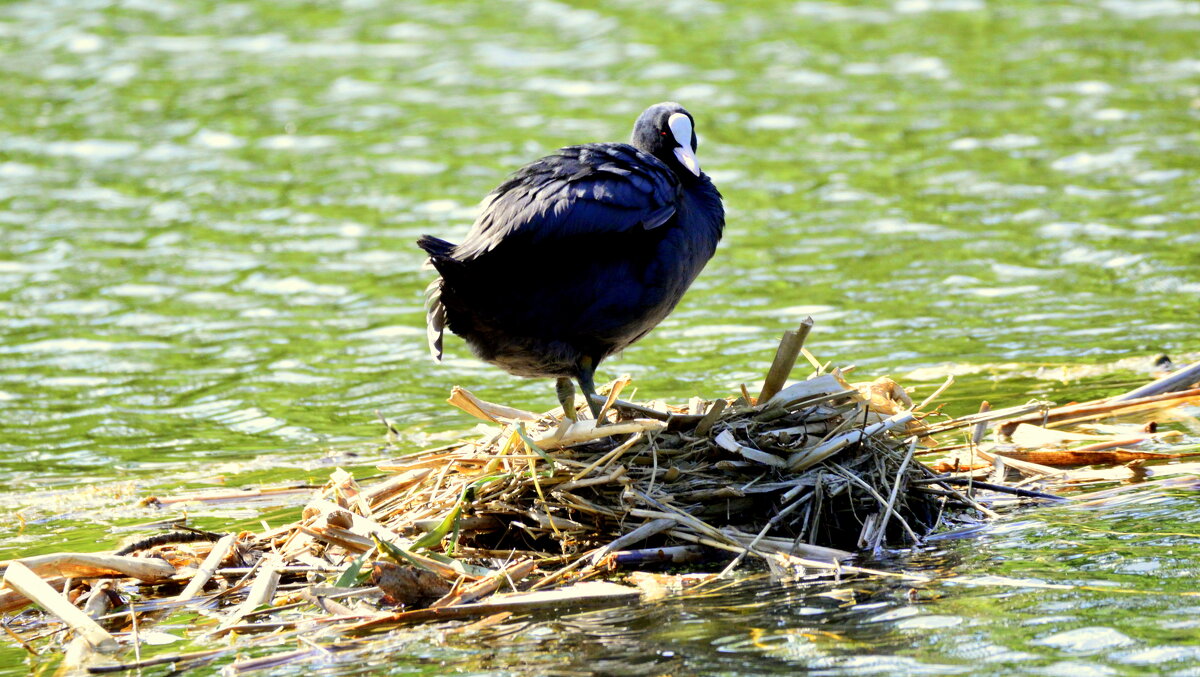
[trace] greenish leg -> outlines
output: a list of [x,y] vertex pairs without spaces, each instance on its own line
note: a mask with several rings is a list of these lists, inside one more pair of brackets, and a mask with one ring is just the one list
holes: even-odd
[[556,382],[556,392],[558,400],[562,406],[565,416],[573,421],[577,419],[577,415],[575,407],[575,392],[574,385],[569,377],[559,377]]
[[593,378],[594,378],[595,365],[591,359],[585,358],[580,363],[578,378],[579,386],[583,392],[591,413],[596,420],[598,421],[602,404],[596,401],[597,396],[595,390]]

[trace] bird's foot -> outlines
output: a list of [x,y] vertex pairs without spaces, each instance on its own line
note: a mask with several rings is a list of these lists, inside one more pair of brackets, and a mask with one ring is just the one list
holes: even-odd
[[599,397],[594,393],[588,395],[588,400],[589,408],[592,414],[592,416],[597,422],[599,425],[601,415],[602,403],[595,400]]
[[593,417],[599,425],[603,399],[598,396],[595,390],[593,375],[595,369],[594,363],[591,359],[585,358],[581,362],[580,372],[578,378],[580,386]]

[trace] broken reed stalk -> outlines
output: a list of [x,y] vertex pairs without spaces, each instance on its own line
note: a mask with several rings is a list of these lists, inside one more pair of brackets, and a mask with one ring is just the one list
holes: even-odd
[[1002,435],[1009,435],[1022,423],[1030,423],[1043,426],[1068,424],[1124,413],[1161,408],[1168,402],[1182,402],[1200,398],[1200,388],[1193,388],[1184,391],[1170,392],[1123,400],[1099,400],[1049,409],[1040,414],[1033,414],[1007,420],[998,427]]
[[947,477],[936,480],[937,483],[949,485],[954,484],[970,485],[977,489],[1009,494],[1020,497],[1058,501],[1068,500],[1060,496],[1048,493],[1023,489],[975,480],[965,477]]
[[1117,402],[1127,401],[1160,394],[1184,390],[1195,384],[1200,383],[1200,361],[1179,369],[1153,382],[1112,398],[1110,401]]
[[806,317],[796,330],[785,331],[756,402],[761,404],[766,402],[781,390],[789,377],[806,339],[814,324],[812,317]]
[[[974,425],[971,435],[971,445],[977,446],[984,440],[988,426],[988,421],[982,421]],[[991,404],[987,401],[983,401],[980,405],[979,410],[979,414],[987,414],[991,409]]]
[[131,577],[148,582],[157,582],[174,576],[176,572],[175,568],[165,561],[104,554],[60,553],[23,558],[19,562],[41,576],[58,575],[75,578],[88,578],[114,575]]
[[17,591],[50,613],[57,617],[80,636],[92,650],[107,652],[115,651],[118,647],[116,639],[95,621],[69,601],[65,596],[53,588],[34,572],[19,561],[9,562],[3,578],[5,585]]
[[228,628],[240,622],[247,615],[262,606],[269,604],[273,598],[281,577],[280,571],[281,563],[278,555],[267,555],[259,570],[249,590],[245,599],[227,619],[221,624],[220,628]]
[[216,542],[203,562],[191,580],[178,597],[178,601],[186,601],[195,598],[219,568],[221,563],[233,549],[236,535],[231,533],[223,537]]

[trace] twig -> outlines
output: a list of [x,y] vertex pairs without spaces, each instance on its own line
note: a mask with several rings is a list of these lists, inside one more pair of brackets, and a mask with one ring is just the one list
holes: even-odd
[[894,508],[903,479],[908,466],[913,457],[918,440],[915,436],[911,441],[907,452],[896,474],[892,489],[888,499],[883,518],[871,549],[874,556],[878,555],[885,537],[888,523],[887,514],[898,516]]
[[499,589],[502,584],[506,582],[515,589],[515,582],[523,579],[531,573],[535,567],[535,562],[527,560],[515,563],[484,579],[458,590],[454,590],[428,606],[432,609],[473,602]]
[[1035,412],[1039,412],[1035,420],[1041,420],[1041,413],[1048,410],[1050,403],[1045,401],[1036,401],[1027,404],[965,416],[949,421],[931,426],[921,433],[925,435],[932,435],[974,425],[981,422],[986,422],[1022,416]]
[[922,541],[903,517],[899,515],[875,489],[858,477],[837,463],[831,463],[830,465],[837,470],[840,475],[861,487],[869,493],[885,510],[885,514],[889,514],[896,518],[909,536],[914,544],[918,544]]
[[583,565],[590,559],[591,555],[600,549],[594,549],[585,553],[566,566],[538,581],[529,588],[530,591],[538,590],[547,586]]
[[601,457],[581,471],[571,477],[571,481],[578,481],[585,477],[599,467],[606,467],[610,464],[618,459],[644,437],[642,432],[636,433],[623,443]]
[[938,479],[935,483],[944,484],[969,485],[979,489],[1010,494],[1020,497],[1033,498],[1058,501],[1069,501],[1070,499],[1052,494],[1024,489],[998,484],[976,481],[969,477],[947,477]]
[[913,419],[913,414],[910,410],[895,415],[885,420],[860,429],[852,430],[833,438],[829,439],[823,443],[791,455],[787,460],[787,468],[794,473],[798,473],[821,462],[837,453],[842,449],[863,439],[877,435],[892,428],[906,424]]
[[807,502],[811,495],[806,495],[792,502],[779,511],[760,531],[748,545],[746,549],[739,553],[718,575],[718,577],[724,577],[733,571],[744,558],[751,548],[755,548],[768,532],[773,527],[784,517],[789,514],[797,508]]
[[[937,483],[942,486],[958,500],[982,513],[990,518],[995,519],[1001,517],[998,513],[980,504],[969,497],[954,489],[940,477]],[[929,477],[936,477],[935,473],[927,467],[920,463],[916,466]],[[968,482],[971,478],[966,478]]]

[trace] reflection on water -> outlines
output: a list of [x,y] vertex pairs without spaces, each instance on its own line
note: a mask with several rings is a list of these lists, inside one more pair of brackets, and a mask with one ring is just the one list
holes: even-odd
[[[585,6],[544,0],[474,4],[363,0],[324,3],[28,0],[0,5],[0,227],[0,527],[7,555],[68,542],[94,546],[86,511],[178,485],[322,476],[325,452],[359,451],[378,435],[377,410],[397,422],[415,445],[474,423],[448,413],[441,400],[452,383],[526,409],[550,407],[545,384],[514,380],[469,358],[460,341],[449,340],[447,364],[436,368],[425,358],[420,291],[429,277],[412,242],[424,232],[461,237],[480,197],[516,167],[562,144],[623,138],[648,102],[677,98],[697,115],[703,161],[726,197],[730,225],[719,253],[677,311],[653,335],[603,366],[604,377],[631,372],[643,397],[718,396],[762,377],[777,335],[811,313],[818,322],[810,346],[823,359],[856,364],[864,378],[889,373],[930,390],[948,370],[961,374],[950,407],[1016,402],[1033,393],[1082,399],[1141,380],[1155,354],[1195,352],[1200,126],[1199,4],[1192,0],[1065,2],[954,0],[607,3]],[[1082,672],[1200,664],[1186,640],[1189,603],[1166,591],[1129,595],[1092,590],[1100,580],[1143,591],[1187,578],[1186,537],[1136,537],[1196,509],[1185,491],[1170,508],[1142,505],[1102,514],[1061,512],[1053,528],[997,527],[975,545],[953,544],[910,565],[1084,586],[1068,590],[936,583],[910,604],[900,587],[869,591],[849,607],[820,605],[807,587],[738,589],[701,602],[673,602],[608,618],[594,636],[537,625],[511,635],[512,647],[545,646],[544,669],[581,669],[614,652],[614,670],[765,672],[808,666],[850,671],[963,671],[983,660],[1010,671]],[[516,648],[479,660],[480,671],[501,671],[529,657]],[[1077,383],[1077,366],[1118,360],[1130,368]],[[61,487],[64,514],[27,492]],[[456,644],[442,658],[459,662],[475,651]],[[740,604],[781,598],[742,616]]]

